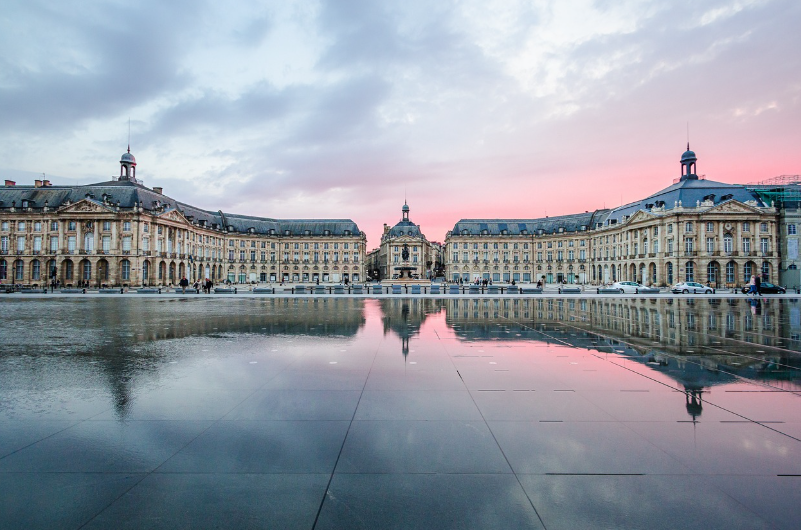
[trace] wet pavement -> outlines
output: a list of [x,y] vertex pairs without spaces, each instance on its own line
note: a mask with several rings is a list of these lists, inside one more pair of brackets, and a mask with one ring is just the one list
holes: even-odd
[[354,298],[193,299],[15,298],[0,298],[0,528],[550,528],[801,528],[801,302],[793,298],[756,300],[737,298],[360,299]]

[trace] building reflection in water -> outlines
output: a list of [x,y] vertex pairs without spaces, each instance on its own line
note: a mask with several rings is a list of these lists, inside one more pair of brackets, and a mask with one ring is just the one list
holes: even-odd
[[715,386],[735,383],[743,379],[793,391],[801,390],[799,379],[800,360],[801,306],[796,299],[617,298],[389,298],[370,300],[356,298],[315,297],[228,300],[220,304],[201,299],[132,299],[122,302],[106,299],[5,301],[3,307],[16,317],[6,322],[1,333],[4,347],[0,386],[23,400],[30,391],[31,380],[44,389],[48,383],[66,394],[69,390],[106,387],[120,416],[124,416],[137,382],[157,379],[170,355],[195,355],[193,345],[179,348],[155,347],[182,339],[224,338],[271,336],[356,337],[377,311],[364,311],[367,303],[379,309],[383,333],[399,336],[402,356],[408,357],[412,341],[419,340],[424,321],[434,315],[434,325],[446,325],[457,338],[466,341],[534,341],[566,345],[620,355],[671,378],[685,392],[687,413],[694,419],[703,413],[704,393]]
[[[63,393],[101,385],[110,391],[117,415],[124,418],[136,381],[157,379],[160,371],[172,353],[170,348],[152,348],[154,343],[184,339],[241,335],[301,335],[327,337],[353,337],[365,326],[364,300],[352,298],[272,298],[253,300],[227,300],[223,303],[211,303],[203,299],[130,299],[122,303],[111,299],[58,300],[36,299],[4,302],[3,308],[16,317],[7,322],[1,335],[4,347],[2,360],[10,362],[18,358],[25,359],[25,363],[15,363],[15,370],[0,370],[0,387],[12,389],[20,370],[26,370],[25,378],[38,381],[41,389],[56,390]],[[17,395],[22,399],[35,399],[21,390]],[[197,350],[188,350],[185,355],[194,355]],[[49,380],[43,373],[53,374]]]
[[447,323],[462,340],[532,340],[572,345],[625,356],[669,377],[685,392],[687,413],[695,420],[703,411],[703,394],[714,386],[749,380],[792,391],[801,390],[799,371],[801,367],[801,307],[798,300],[740,298],[729,299],[656,298],[562,299],[545,298],[533,299],[448,299],[446,305]]

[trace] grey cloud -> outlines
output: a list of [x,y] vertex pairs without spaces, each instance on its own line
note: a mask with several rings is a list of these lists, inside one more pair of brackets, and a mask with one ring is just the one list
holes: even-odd
[[[19,64],[6,75],[6,81],[0,89],[0,106],[5,124],[20,129],[34,131],[45,125],[51,131],[62,128],[73,128],[80,122],[117,113],[145,102],[165,90],[174,90],[187,85],[190,79],[179,73],[184,35],[190,32],[195,20],[194,11],[181,3],[154,2],[150,7],[104,4],[81,10],[65,4],[30,5],[20,9],[27,11],[37,25],[57,31],[64,27],[64,33],[74,39],[72,55],[82,61],[80,65],[49,64],[48,53],[56,54],[61,50],[44,48],[38,51],[39,64]],[[63,43],[50,39],[47,45],[56,46]]]

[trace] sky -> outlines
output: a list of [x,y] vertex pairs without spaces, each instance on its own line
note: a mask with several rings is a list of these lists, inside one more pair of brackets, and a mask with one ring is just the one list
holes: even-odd
[[801,5],[797,0],[686,1],[570,0],[554,1],[487,0],[382,2],[374,0],[215,2],[173,0],[97,1],[6,0],[0,14],[0,176],[27,185],[43,174],[55,184],[101,182],[119,174],[119,158],[130,142],[140,180],[176,199],[206,209],[277,218],[351,218],[368,236],[368,249],[379,245],[383,223],[397,223],[405,199],[428,240],[443,241],[448,230],[461,218],[536,218],[618,206],[647,196],[671,184],[681,173],[679,160],[688,140],[698,156],[698,173],[711,180],[741,184],[801,172]]

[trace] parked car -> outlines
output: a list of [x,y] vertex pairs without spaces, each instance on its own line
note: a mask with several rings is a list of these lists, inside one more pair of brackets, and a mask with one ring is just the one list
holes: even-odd
[[[760,294],[786,294],[786,288],[767,282],[761,282],[760,289]],[[750,291],[750,285],[746,285],[742,287],[742,292],[746,294]]]
[[622,293],[637,293],[641,289],[647,288],[645,286],[636,282],[628,281],[624,281],[620,282],[615,282],[610,288],[617,289]]
[[681,293],[685,294],[692,293],[696,294],[698,293],[709,294],[713,294],[713,289],[710,287],[697,282],[681,282],[676,284],[671,288],[671,292],[675,294]]

